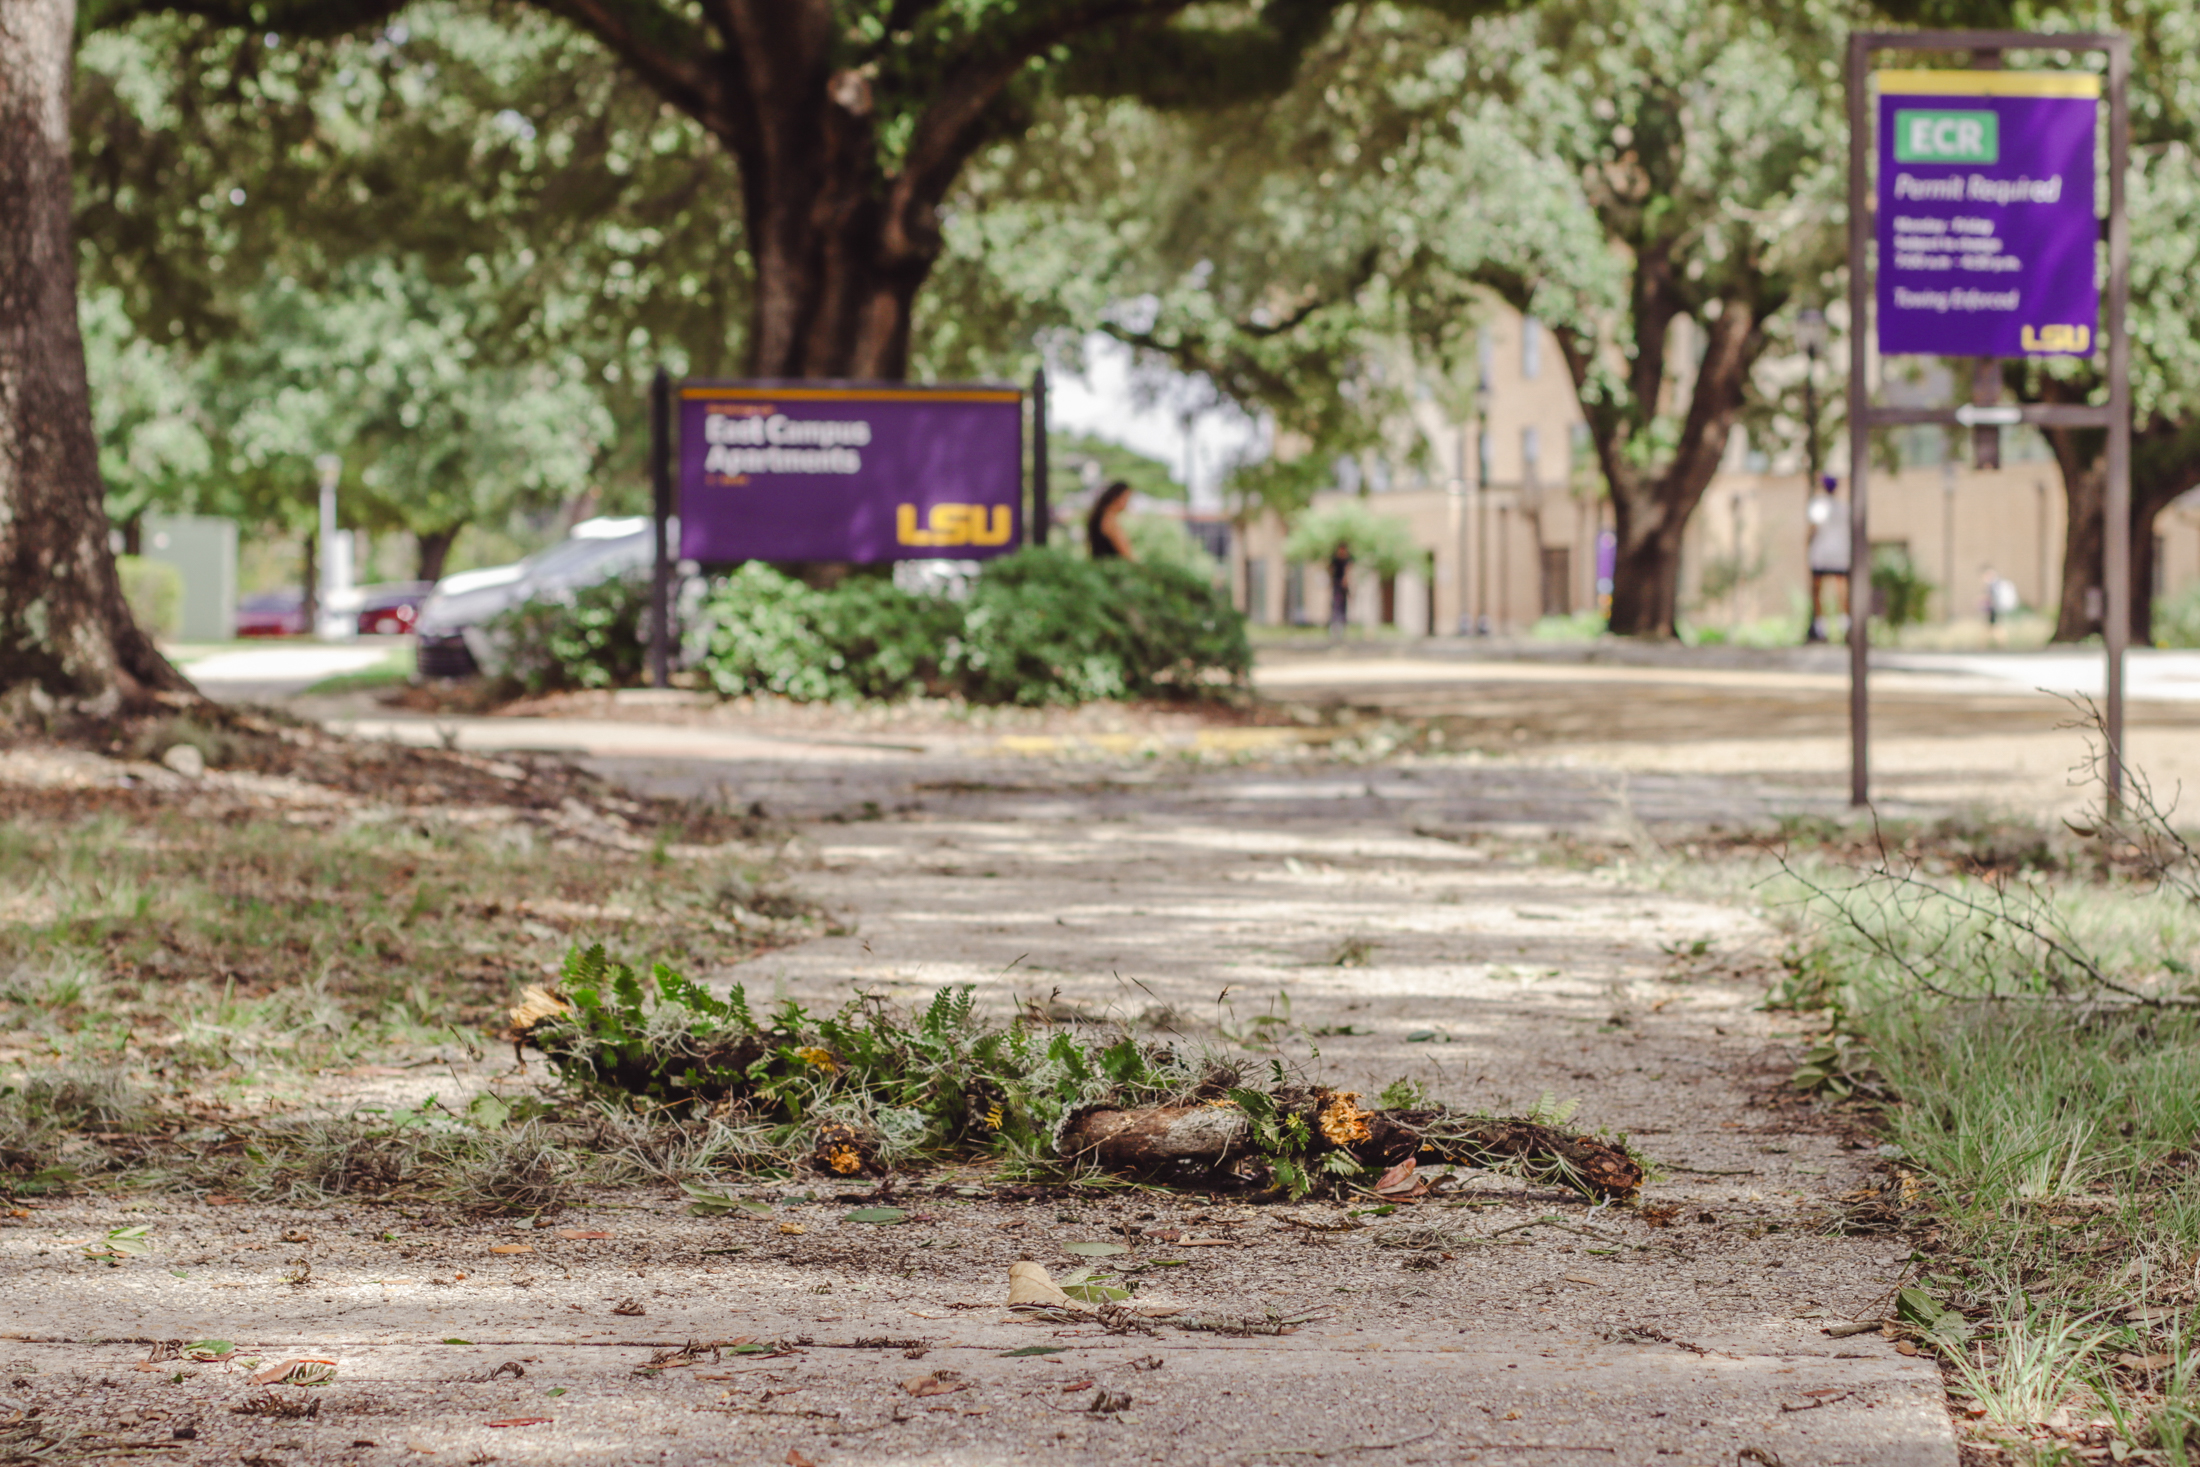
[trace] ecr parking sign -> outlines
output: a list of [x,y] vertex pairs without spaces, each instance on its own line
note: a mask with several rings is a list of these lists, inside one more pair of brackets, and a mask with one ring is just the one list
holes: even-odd
[[2101,230],[2095,210],[2095,143],[2101,79],[2092,74],[1914,70],[1878,72],[1878,334],[1881,353],[1973,356],[2090,355],[2095,349],[2100,313],[2095,251]]

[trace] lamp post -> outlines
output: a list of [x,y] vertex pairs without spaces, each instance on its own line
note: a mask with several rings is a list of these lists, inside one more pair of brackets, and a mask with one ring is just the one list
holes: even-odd
[[1793,337],[1806,355],[1806,373],[1804,382],[1807,479],[1805,505],[1805,556],[1811,603],[1806,617],[1805,642],[1824,641],[1820,620],[1820,575],[1810,560],[1810,542],[1819,527],[1812,517],[1818,510],[1821,479],[1821,459],[1815,378],[1819,356],[1828,341],[1828,326],[1822,310],[1810,306],[1799,311]]
[[[1468,549],[1465,504],[1468,480],[1467,456],[1469,451],[1469,430],[1465,424],[1459,424],[1456,431],[1456,470],[1449,486],[1447,506],[1450,515],[1454,558],[1452,582],[1455,588],[1456,603],[1454,631],[1461,634],[1470,631],[1467,592],[1467,569]],[[1431,621],[1433,634],[1435,618],[1432,611]]]
[[1471,597],[1465,600],[1468,629],[1477,635],[1487,630],[1485,615],[1483,611],[1486,550],[1481,501],[1487,478],[1489,420],[1493,394],[1486,372],[1478,380],[1473,397],[1476,430],[1474,471],[1467,490],[1467,516],[1473,548],[1471,567]]
[[[342,556],[338,539],[336,493],[342,469],[342,459],[334,453],[325,453],[313,460],[318,477],[318,537],[319,545],[316,614],[312,620],[314,633],[325,637],[331,634],[338,615],[331,605],[333,592],[348,588],[349,576],[348,557]],[[340,556],[347,563],[339,565]]]

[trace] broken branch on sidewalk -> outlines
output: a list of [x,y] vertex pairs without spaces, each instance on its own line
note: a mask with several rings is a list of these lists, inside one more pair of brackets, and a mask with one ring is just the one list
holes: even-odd
[[1569,1132],[1543,1118],[1479,1116],[1433,1107],[1367,1109],[1356,1092],[1295,1084],[1275,1062],[1265,1083],[1248,1083],[1235,1066],[1124,1031],[1062,1033],[1020,1015],[1002,1024],[978,1014],[972,987],[942,989],[922,1011],[904,1014],[868,994],[827,1015],[814,1015],[790,999],[760,1018],[737,985],[723,999],[660,964],[647,978],[595,948],[570,953],[557,989],[531,988],[511,1013],[511,1040],[538,1049],[561,1077],[599,1095],[742,1128],[760,1165],[804,1164],[836,1175],[880,1175],[920,1159],[986,1155],[1033,1170],[1071,1166],[1197,1186],[1271,1189],[1292,1196],[1367,1188],[1415,1163],[1503,1169],[1603,1199],[1628,1198],[1642,1185],[1643,1169],[1622,1143]]

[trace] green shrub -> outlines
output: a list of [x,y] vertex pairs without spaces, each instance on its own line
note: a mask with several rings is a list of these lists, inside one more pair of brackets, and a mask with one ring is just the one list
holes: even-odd
[[618,577],[576,589],[562,597],[531,600],[500,614],[486,628],[500,658],[491,673],[531,694],[573,688],[594,689],[629,685],[640,680],[646,653],[644,633],[652,583],[646,574]]
[[125,598],[139,626],[149,635],[160,638],[173,638],[180,633],[184,581],[181,571],[171,563],[126,555],[116,557],[116,566]]
[[2156,646],[2168,648],[2200,648],[2200,584],[2196,584],[2177,595],[2160,598],[2155,602],[2153,612],[2153,639]]
[[802,700],[895,698],[923,691],[954,692],[983,703],[1070,704],[1096,700],[1194,695],[1215,680],[1241,681],[1251,664],[1242,618],[1200,573],[1174,564],[1084,560],[1058,551],[1027,550],[986,563],[964,600],[905,592],[875,578],[853,578],[827,591],[814,590],[761,564],[749,564],[724,581],[710,600],[705,673],[721,694],[767,691]]
[[1194,695],[1212,673],[1239,681],[1251,666],[1243,619],[1202,575],[1168,563],[1084,560],[1034,549],[990,563],[981,574],[964,609],[963,630],[948,659],[957,690],[977,702],[1033,705]]
[[959,606],[943,597],[915,595],[877,577],[852,577],[827,592],[814,589],[757,561],[728,576],[715,592],[707,610],[710,626],[703,668],[713,687],[725,695],[766,691],[804,701],[845,701],[867,698],[891,699],[925,691],[939,682],[944,651],[963,623]]
[[1871,585],[1876,605],[1882,609],[1885,622],[1893,627],[1922,623],[1927,619],[1930,599],[1936,587],[1921,574],[1905,549],[1881,545],[1872,552]]

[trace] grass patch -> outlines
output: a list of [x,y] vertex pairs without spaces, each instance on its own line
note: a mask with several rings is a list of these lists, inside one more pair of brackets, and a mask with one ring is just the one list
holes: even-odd
[[1880,1096],[1880,1125],[1899,1152],[1886,1194],[1900,1197],[1922,1239],[1900,1314],[1923,1345],[1943,1355],[1953,1389],[1977,1402],[1980,1460],[2066,1461],[2073,1450],[2105,1447],[2173,1464],[2200,1460],[2200,944],[2200,860],[2140,787],[2135,812],[2082,827],[2089,850],[2072,857],[1989,831],[1975,844],[1939,839],[1937,873],[1897,855],[1876,858],[1862,877],[1789,866],[1816,935],[1793,952],[1774,1004],[1819,1013],[1827,1029],[1796,1081],[1823,1094]]
[[545,1206],[573,1184],[574,1168],[513,1149],[529,1119],[512,1113],[330,1116],[299,1124],[275,1117],[314,1103],[316,1075],[456,1047],[478,1051],[494,1041],[513,993],[553,972],[575,941],[607,941],[704,969],[804,935],[829,918],[781,889],[770,861],[742,846],[686,847],[668,827],[654,844],[581,842],[543,824],[475,818],[495,811],[211,818],[156,804],[77,819],[18,818],[0,825],[0,1165],[0,1191],[30,1195],[84,1180],[222,1187],[298,1198],[410,1187],[506,1208]]
[[416,649],[410,639],[391,647],[383,663],[353,672],[337,674],[321,680],[304,689],[303,696],[322,696],[364,691],[372,692],[409,684],[416,674]]

